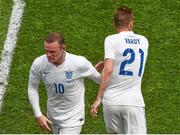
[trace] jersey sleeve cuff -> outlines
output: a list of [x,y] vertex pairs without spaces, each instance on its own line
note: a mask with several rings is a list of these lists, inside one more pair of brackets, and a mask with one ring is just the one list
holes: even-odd
[[43,114],[40,112],[35,112],[34,115],[36,118],[41,116]]

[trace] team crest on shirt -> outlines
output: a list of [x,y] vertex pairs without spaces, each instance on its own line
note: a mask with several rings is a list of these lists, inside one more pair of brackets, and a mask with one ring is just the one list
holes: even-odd
[[66,80],[67,79],[69,79],[67,80],[72,79],[73,75],[73,71],[65,71]]

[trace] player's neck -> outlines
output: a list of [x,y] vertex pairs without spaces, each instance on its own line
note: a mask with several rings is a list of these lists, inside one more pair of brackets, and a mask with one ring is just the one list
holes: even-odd
[[57,66],[58,66],[64,63],[66,54],[65,51],[64,51],[62,55],[56,63],[53,64]]
[[128,31],[132,31],[133,26],[133,22],[130,23],[126,26],[124,26],[117,28],[116,29],[118,33]]
[[117,31],[118,33],[128,31],[132,31],[132,29],[125,27],[123,28],[117,28]]

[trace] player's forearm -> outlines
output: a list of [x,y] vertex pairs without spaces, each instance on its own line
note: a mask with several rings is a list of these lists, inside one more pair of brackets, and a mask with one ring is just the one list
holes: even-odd
[[29,81],[28,90],[28,95],[29,101],[32,107],[34,114],[35,117],[38,117],[42,115],[39,105],[39,99],[38,88],[38,84],[34,84],[30,82]]
[[97,96],[97,99],[102,99],[104,93],[109,83],[112,73],[112,71],[110,70],[106,70],[108,69],[104,68],[101,75],[101,81],[99,89]]

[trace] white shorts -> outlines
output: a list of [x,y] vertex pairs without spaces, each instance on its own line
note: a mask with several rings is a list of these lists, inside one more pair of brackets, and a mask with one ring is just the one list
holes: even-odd
[[53,135],[54,134],[80,134],[82,127],[82,125],[73,127],[64,127],[62,128],[58,125],[52,124]]
[[123,106],[118,105],[103,105],[103,109],[104,119],[106,127],[107,132],[113,134],[117,133],[120,134],[146,134],[146,121],[144,107]]

